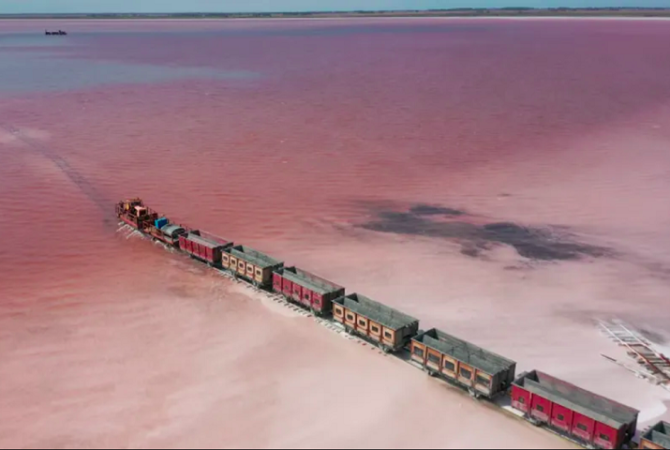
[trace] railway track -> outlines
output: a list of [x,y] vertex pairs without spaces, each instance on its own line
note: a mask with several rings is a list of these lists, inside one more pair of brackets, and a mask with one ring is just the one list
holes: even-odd
[[646,372],[645,377],[653,381],[667,390],[670,390],[670,359],[659,351],[645,338],[621,321],[600,321],[598,325],[601,332],[607,336],[621,347],[625,347],[629,356],[635,360],[638,364],[644,368]]
[[[99,208],[106,218],[108,217],[108,211],[109,199],[104,196],[93,184],[56,151],[50,147],[28,136],[19,128],[9,123],[4,123],[0,122],[0,128],[8,133],[33,151],[51,161],[80,191],[84,195]],[[106,225],[110,227],[111,223],[105,218]]]
[[[339,334],[344,334],[347,338],[356,339],[355,337],[348,334],[342,325],[318,316],[307,310],[289,301],[282,296],[254,286],[243,280],[234,276],[230,272],[214,267],[209,267],[220,276],[221,276],[251,291],[263,294],[271,300],[289,309],[300,316],[314,319],[314,321],[328,329]],[[173,253],[177,253],[171,247],[149,237],[123,222],[119,222],[117,232],[122,238],[129,239],[136,237],[144,239],[151,240],[156,244]]]
[[[389,357],[409,365],[416,369],[427,372],[422,366],[412,360],[409,345],[396,353],[386,353],[372,343],[357,335],[350,334],[341,323],[320,316],[290,301],[283,296],[253,285],[223,269],[209,265],[207,266],[222,277],[255,293],[262,294],[267,298],[303,317],[310,318],[326,329],[348,340],[369,348],[384,357]],[[510,420],[516,420],[529,427],[540,426],[528,421],[523,413],[511,407],[510,397],[504,395],[488,400],[481,398],[476,398],[459,386],[442,378],[432,377],[434,381],[455,393],[478,403],[487,408],[500,412]],[[136,237],[149,240],[172,253],[182,254],[166,244],[133,228],[124,222],[119,222],[118,233],[126,239]],[[578,448],[593,448],[566,434],[549,427],[541,427],[546,431],[571,444]],[[627,340],[622,338],[621,341],[633,345]],[[617,336],[617,332],[610,335]]]

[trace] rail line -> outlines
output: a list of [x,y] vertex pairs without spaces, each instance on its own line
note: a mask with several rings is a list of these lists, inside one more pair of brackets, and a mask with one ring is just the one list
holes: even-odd
[[[250,291],[262,294],[279,305],[287,308],[305,318],[310,318],[323,327],[345,339],[369,348],[381,356],[395,359],[423,372],[430,376],[436,382],[453,392],[468,398],[488,408],[502,413],[511,420],[517,420],[525,426],[532,427],[538,426],[526,420],[523,413],[512,408],[509,398],[502,396],[493,399],[489,401],[475,397],[456,384],[445,379],[432,376],[420,365],[412,360],[409,345],[396,353],[386,353],[371,343],[359,336],[348,333],[343,325],[330,319],[321,317],[288,300],[282,296],[253,285],[222,269],[209,265],[207,267],[222,277],[239,285]],[[117,231],[123,238],[128,239],[135,237],[151,241],[170,253],[181,254],[168,245],[153,238],[133,228],[124,222],[119,222]],[[592,448],[583,444],[569,435],[560,432],[549,427],[543,427],[544,430],[573,445],[577,448]]]
[[655,349],[649,341],[631,329],[620,321],[612,321],[610,322],[600,321],[599,324],[601,331],[620,346],[624,347],[628,350],[629,356],[633,357],[638,363],[644,367],[649,374],[647,378],[651,378],[666,389],[670,389],[670,359]]
[[[22,142],[34,151],[53,162],[87,198],[93,202],[100,210],[104,214],[105,218],[109,218],[108,210],[109,200],[92,185],[90,181],[69,164],[69,162],[55,151],[47,146],[29,137],[22,133],[21,129],[11,124],[5,123],[0,123],[0,129],[4,130]],[[110,224],[109,220],[105,220],[105,223]]]

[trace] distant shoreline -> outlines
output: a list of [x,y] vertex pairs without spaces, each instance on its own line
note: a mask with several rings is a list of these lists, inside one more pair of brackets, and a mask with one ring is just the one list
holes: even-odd
[[500,9],[463,9],[392,11],[315,12],[257,13],[167,13],[145,14],[119,13],[99,14],[93,13],[71,14],[0,14],[0,19],[106,19],[110,20],[129,19],[208,19],[212,20],[267,19],[366,18],[480,18],[488,17],[493,18],[670,18],[670,8],[556,8],[546,9],[524,8],[504,8]]

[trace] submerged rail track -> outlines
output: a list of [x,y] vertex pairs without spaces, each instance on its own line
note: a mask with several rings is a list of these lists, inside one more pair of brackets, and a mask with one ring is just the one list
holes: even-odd
[[114,223],[109,220],[109,208],[110,200],[103,195],[93,184],[64,158],[51,148],[32,138],[24,134],[21,129],[11,124],[5,123],[0,123],[0,128],[13,136],[33,151],[54,163],[57,168],[91,201],[97,206],[104,215],[106,224],[111,226]]

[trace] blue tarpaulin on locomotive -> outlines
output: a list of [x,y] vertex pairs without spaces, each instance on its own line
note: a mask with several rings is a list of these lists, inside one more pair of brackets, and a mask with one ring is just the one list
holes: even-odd
[[162,217],[160,218],[155,220],[155,226],[158,230],[159,229],[168,224],[168,219],[164,217]]

